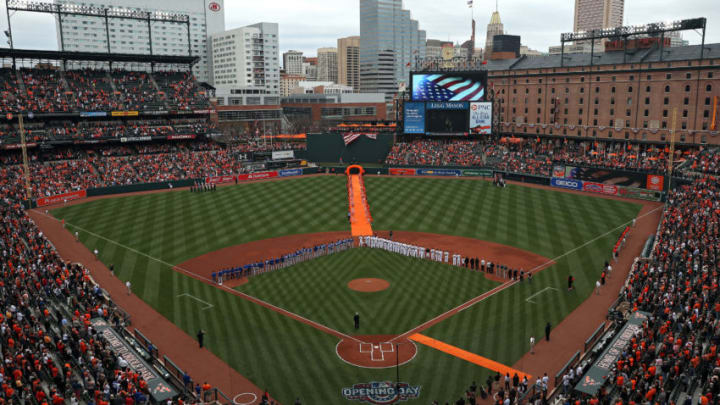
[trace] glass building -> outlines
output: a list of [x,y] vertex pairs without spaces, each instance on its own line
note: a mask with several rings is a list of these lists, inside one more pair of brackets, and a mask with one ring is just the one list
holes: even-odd
[[409,74],[416,64],[417,60],[425,57],[426,32],[419,29],[419,23],[411,18],[410,11],[402,9],[402,0],[360,0],[360,17],[359,72],[361,92],[385,93],[389,100],[397,92],[399,87],[409,87]]

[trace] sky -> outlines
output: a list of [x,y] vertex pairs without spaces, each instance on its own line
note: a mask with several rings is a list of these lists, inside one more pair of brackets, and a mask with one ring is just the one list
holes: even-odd
[[[359,0],[269,0],[261,1],[239,0],[225,0],[226,30],[259,22],[279,22],[280,53],[292,49],[303,51],[306,56],[314,56],[318,47],[335,47],[337,38],[359,34]],[[498,7],[506,33],[521,36],[523,44],[546,53],[549,46],[559,45],[560,33],[572,32],[574,0],[498,0]],[[706,17],[708,21],[706,43],[720,43],[720,8],[717,0],[625,0],[625,25],[633,25],[700,17]],[[469,39],[471,30],[471,10],[467,5],[467,0],[404,0],[404,5],[427,33],[427,38],[462,42]],[[52,17],[31,13],[16,13],[11,17],[16,47],[36,49],[57,49],[55,24]],[[485,0],[475,0],[474,14],[477,26],[477,45],[484,44],[486,27],[496,2]],[[4,31],[7,27],[5,2],[0,2],[0,26]],[[682,35],[693,44],[699,44],[701,37],[699,33],[687,31]]]

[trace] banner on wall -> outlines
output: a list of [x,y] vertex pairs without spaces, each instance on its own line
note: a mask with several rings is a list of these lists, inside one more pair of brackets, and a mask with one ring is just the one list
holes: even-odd
[[492,103],[488,102],[472,102],[470,105],[470,119],[469,130],[471,133],[488,135],[492,133]]
[[569,179],[561,178],[551,178],[551,185],[554,187],[569,189],[576,190],[582,190],[583,186],[582,181],[578,180]]
[[598,183],[592,182],[583,182],[582,186],[582,190],[584,191],[602,194],[609,195],[618,195],[619,191],[618,190],[618,186],[607,184]]
[[294,151],[292,150],[289,150],[285,151],[273,151],[272,154],[272,160],[293,159],[294,159]]
[[662,175],[648,175],[647,178],[647,183],[646,185],[647,189],[657,191],[662,191],[664,188],[664,176]]
[[47,197],[38,198],[36,202],[39,208],[40,207],[62,203],[78,199],[85,198],[87,194],[86,190],[81,190]]
[[220,184],[234,182],[236,178],[234,175],[227,175],[223,176],[219,176],[207,177],[205,180],[206,183],[213,184]]
[[239,181],[256,180],[260,179],[273,178],[278,177],[278,171],[268,171],[266,172],[258,172],[246,174],[241,174],[237,176],[238,180]]
[[280,178],[281,177],[284,177],[299,176],[303,175],[303,170],[299,168],[295,168],[297,169],[288,169],[280,170],[278,174]]
[[417,175],[426,176],[459,176],[462,174],[460,170],[452,169],[417,169],[416,171]]
[[462,175],[468,177],[492,177],[493,175],[493,171],[488,169],[471,169],[467,170],[462,170]]
[[425,111],[425,104],[421,102],[406,102],[404,105],[404,133],[409,134],[425,134],[425,122],[426,118]]
[[389,174],[391,175],[406,176],[414,176],[416,175],[416,171],[415,169],[407,168],[390,168],[389,170]]

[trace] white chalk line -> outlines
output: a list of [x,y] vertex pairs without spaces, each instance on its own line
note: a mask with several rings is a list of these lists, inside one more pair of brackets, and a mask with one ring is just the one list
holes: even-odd
[[[95,237],[116,245],[137,254],[167,266],[173,269],[179,270],[217,288],[224,290],[230,293],[244,298],[249,301],[260,303],[268,308],[272,309],[281,314],[286,315],[300,319],[317,329],[329,331],[338,336],[358,342],[362,342],[360,340],[297,314],[267,302],[258,298],[216,283],[210,279],[206,277],[147,254],[130,247],[78,226],[66,222],[65,224]],[[36,210],[33,211],[59,222],[60,220],[52,216]]]
[[[394,340],[414,333],[418,333],[422,331],[439,318],[444,317],[453,312],[461,312],[520,282],[518,281],[509,281],[468,301],[435,317],[395,338]],[[555,258],[548,261],[529,270],[527,273],[535,273],[541,270],[547,266],[557,262],[560,259],[616,231],[616,230],[627,226],[634,221],[630,220],[606,232],[601,235],[560,255]],[[634,219],[635,221],[643,218],[664,207],[665,206],[661,205]]]
[[539,291],[527,298],[526,299],[525,301],[531,303],[535,304],[535,302],[531,299],[545,292],[546,291],[551,290],[558,291],[558,289],[553,287],[547,287]]
[[[325,329],[343,337],[360,343],[360,340],[282,308],[269,303],[257,298],[222,285],[218,285],[211,280],[205,277],[178,266],[173,265],[161,259],[156,258],[145,253],[82,228],[78,226],[66,223],[67,226],[71,226],[96,237],[117,245],[128,250],[152,260],[156,261],[171,268],[180,270],[199,279],[203,280],[217,288],[223,289],[233,294],[241,296],[251,301],[256,301],[276,310],[276,312],[289,314],[303,320],[319,329]],[[390,341],[391,342],[403,337],[412,333],[418,333],[426,328],[426,326],[454,311],[459,312],[463,311],[520,282],[518,281],[509,281],[503,284],[435,317],[412,329],[398,336]],[[630,220],[581,245],[574,248],[548,261],[529,270],[528,273],[534,273],[564,257],[604,237],[620,228],[628,226],[634,220]],[[665,206],[661,205],[634,219],[636,220],[642,219]],[[60,220],[50,215],[44,213],[35,209],[33,211],[59,222]]]
[[206,310],[214,307],[214,305],[210,303],[192,295],[188,293],[185,293],[177,295],[177,298],[184,297],[188,297],[204,304],[205,304],[205,307],[201,308],[201,310]]

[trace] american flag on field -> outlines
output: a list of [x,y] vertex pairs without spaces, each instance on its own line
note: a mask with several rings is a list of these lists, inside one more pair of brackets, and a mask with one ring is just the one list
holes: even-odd
[[466,78],[459,77],[447,74],[419,74],[414,76],[413,89],[413,100],[441,101],[482,101],[485,94],[485,90],[481,82]]

